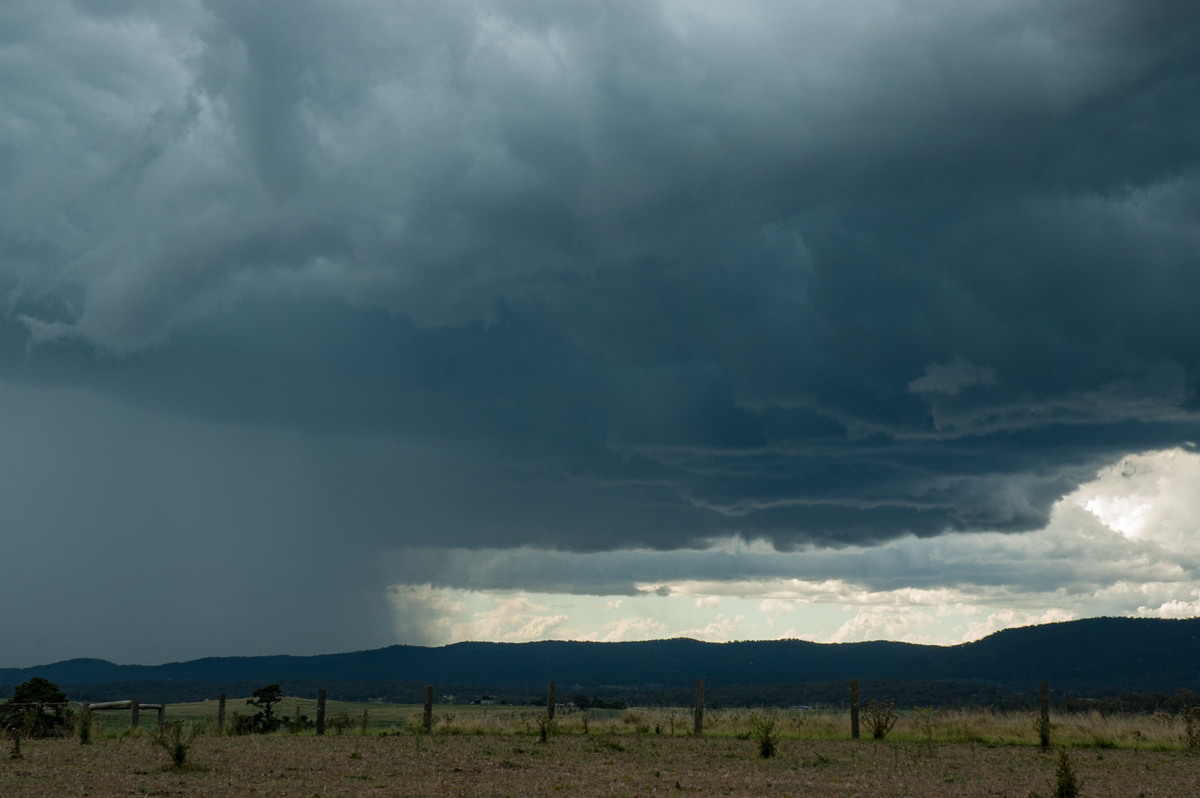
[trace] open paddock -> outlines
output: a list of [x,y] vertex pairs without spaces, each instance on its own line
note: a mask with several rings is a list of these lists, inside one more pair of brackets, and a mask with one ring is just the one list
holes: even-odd
[[[934,709],[901,711],[899,721],[886,740],[894,742],[962,742],[989,745],[1036,745],[1038,741],[1037,713],[998,711],[987,709]],[[1165,715],[1107,715],[1088,713],[1051,714],[1051,737],[1055,746],[1179,750],[1186,747],[1186,729],[1181,718]],[[683,736],[693,731],[693,716],[690,708],[645,707],[578,710],[566,705],[557,707],[554,726],[559,735],[597,734]],[[704,716],[704,736],[743,736],[751,732],[751,719],[767,713],[777,718],[777,730],[783,739],[843,740],[850,736],[849,715],[844,709],[707,709]],[[536,734],[544,707],[513,705],[434,704],[432,713],[433,731],[437,735]],[[360,734],[365,711],[368,734],[417,732],[422,728],[423,706],[369,702],[342,702],[327,701],[327,720],[342,715],[350,722],[343,733]],[[166,715],[216,727],[217,701],[168,705]],[[275,709],[278,716],[316,718],[316,699],[285,697]],[[99,735],[118,733],[128,726],[128,715],[111,713],[97,719]],[[243,699],[228,699],[227,714],[252,712]],[[154,727],[153,713],[142,716],[141,728],[149,732]],[[861,735],[870,738],[870,731],[864,722]],[[333,727],[327,733],[335,736],[339,731]]]
[[[775,758],[762,759],[753,740],[721,735],[702,737],[605,732],[552,735],[544,745],[532,734],[351,734],[322,737],[284,734],[236,737],[200,736],[191,747],[187,768],[171,770],[164,752],[143,732],[81,744],[70,738],[24,741],[21,760],[0,760],[0,794],[14,798],[60,798],[64,796],[326,796],[639,796],[668,793],[701,796],[946,796],[1053,796],[1058,753],[1030,746],[904,741],[782,739]],[[1067,751],[1085,796],[1200,796],[1200,757],[1189,752],[1074,747]]]

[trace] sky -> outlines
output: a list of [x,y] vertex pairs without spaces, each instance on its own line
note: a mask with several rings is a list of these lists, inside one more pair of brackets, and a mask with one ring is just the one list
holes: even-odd
[[1200,605],[1200,5],[1162,0],[845,1],[403,2],[396,0],[6,0],[0,21],[0,666],[29,666],[83,656],[144,665],[216,655],[309,654],[472,640],[801,639],[959,644],[1007,627],[1095,616],[1191,617]]

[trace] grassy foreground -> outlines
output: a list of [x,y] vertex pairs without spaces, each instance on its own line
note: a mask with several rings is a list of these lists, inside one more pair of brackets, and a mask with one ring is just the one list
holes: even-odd
[[[1039,737],[1033,713],[991,711],[987,709],[949,710],[903,711],[887,742],[971,742],[989,745],[1036,745]],[[1052,715],[1052,739],[1056,745],[1080,747],[1181,750],[1187,746],[1186,726],[1180,718],[1167,715],[1104,715],[1093,713]],[[634,708],[626,710],[577,710],[560,706],[554,725],[559,735],[606,734],[644,734],[672,736],[688,735],[693,729],[692,711],[680,708]],[[435,704],[432,718],[435,734],[536,734],[544,708],[525,706],[492,706]],[[327,721],[343,715],[346,733],[361,734],[364,712],[367,734],[416,732],[422,727],[422,706],[412,705],[328,701]],[[777,720],[777,730],[783,739],[844,740],[850,735],[847,711],[773,710],[766,712]],[[747,709],[709,709],[704,716],[705,736],[744,736],[752,732],[752,720],[765,712]],[[217,717],[217,701],[169,705],[167,718],[181,718],[215,728]],[[95,713],[96,736],[120,734],[128,727],[128,712]],[[276,715],[290,718],[302,715],[310,719],[316,716],[316,700],[286,697],[276,708]],[[244,699],[229,699],[226,713],[249,712]],[[149,733],[155,726],[154,713],[142,713],[140,729]],[[861,735],[870,738],[870,730],[864,718]],[[336,737],[338,730],[331,728],[329,734]]]
[[[778,744],[774,758],[762,758],[754,724],[765,715],[747,710],[708,711],[703,737],[693,737],[691,712],[679,709],[642,709],[577,712],[563,707],[546,742],[540,740],[539,708],[437,705],[433,734],[421,733],[421,707],[329,702],[327,717],[343,715],[342,732],[229,736],[202,733],[190,743],[184,768],[171,768],[168,753],[154,742],[152,716],[131,732],[127,713],[96,714],[90,745],[75,737],[21,740],[19,758],[10,758],[11,741],[0,741],[0,796],[23,798],[58,796],[409,796],[639,796],[662,793],[725,796],[1013,796],[1200,796],[1200,751],[1188,748],[1179,721],[1168,717],[1073,715],[1053,717],[1053,739],[1062,749],[1045,752],[1036,746],[1037,728],[1028,714],[931,710],[905,713],[885,740],[850,740],[845,712],[780,711],[772,714]],[[168,718],[211,730],[215,726],[216,702],[168,706]],[[278,707],[280,715],[316,714],[313,702],[288,698]],[[1079,790],[1061,793],[1062,750]],[[229,701],[228,712],[245,711],[244,700]]]
[[[84,746],[70,739],[26,741],[22,759],[0,761],[0,794],[14,798],[44,798],[64,796],[411,796],[639,796],[670,793],[703,796],[1015,796],[1054,796],[1057,754],[1026,746],[989,746],[973,743],[878,742],[784,739],[775,758],[759,758],[755,742],[731,737],[593,734],[552,736],[544,745],[534,737],[503,735],[293,736],[197,737],[184,770],[167,769],[165,754],[146,737],[109,738]],[[1200,757],[1181,752],[1073,748],[1069,754],[1084,796],[1200,796]]]

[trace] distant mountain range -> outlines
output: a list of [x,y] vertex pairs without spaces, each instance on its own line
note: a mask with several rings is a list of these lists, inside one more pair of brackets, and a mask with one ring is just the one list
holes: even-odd
[[523,643],[462,643],[439,647],[397,646],[358,652],[313,656],[215,657],[153,666],[119,665],[101,659],[75,659],[37,667],[0,669],[0,689],[10,692],[12,686],[38,675],[92,699],[136,690],[178,700],[215,696],[218,691],[239,695],[239,687],[277,683],[305,688],[315,684],[337,685],[349,694],[352,685],[372,685],[377,695],[394,694],[396,685],[435,684],[441,689],[460,685],[491,692],[537,692],[553,679],[566,690],[613,694],[689,690],[699,678],[713,688],[845,682],[850,679],[882,681],[961,683],[1023,692],[1034,691],[1042,680],[1049,680],[1056,690],[1078,692],[1200,690],[1200,618],[1183,620],[1099,618],[1004,630],[972,643],[946,647],[890,642],[823,644],[794,640],[709,643],[688,639],[609,643],[554,641]]

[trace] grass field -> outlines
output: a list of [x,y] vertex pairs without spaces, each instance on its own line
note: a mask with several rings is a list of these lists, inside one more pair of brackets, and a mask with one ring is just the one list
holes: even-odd
[[[166,754],[145,737],[111,738],[83,746],[70,739],[26,741],[22,759],[0,761],[0,794],[14,798],[44,798],[64,796],[439,796],[639,796],[657,794],[709,796],[1007,796],[1054,795],[1057,756],[1029,746],[989,746],[972,743],[930,743],[785,739],[774,759],[760,759],[754,742],[730,737],[593,734],[553,736],[543,745],[534,737],[507,735],[291,736],[199,737],[190,751],[190,766],[181,771],[168,770]],[[1200,757],[1178,752],[1072,748],[1069,755],[1085,796],[1200,796]]]
[[[1039,737],[1033,714],[978,709],[906,711],[887,739],[896,742],[971,742],[989,745],[1034,745]],[[1168,716],[1086,714],[1053,715],[1052,736],[1055,744],[1080,747],[1180,750],[1186,746],[1182,720]],[[598,733],[680,736],[691,733],[694,723],[690,708],[642,708],[580,711],[560,706],[556,718],[556,730],[563,735]],[[439,734],[535,733],[543,708],[525,706],[436,705],[433,712],[434,731]],[[422,706],[328,701],[326,711],[328,719],[344,713],[351,722],[351,733],[360,733],[363,713],[367,713],[367,733],[415,732],[422,726]],[[842,740],[849,736],[849,720],[846,711],[772,710],[782,737],[822,740]],[[743,736],[750,733],[752,717],[763,712],[749,709],[706,710],[703,729],[707,736]],[[181,718],[216,726],[218,705],[216,701],[168,705],[167,718]],[[276,707],[276,714],[288,717],[316,715],[316,700],[287,698]],[[128,726],[128,712],[113,712],[97,719],[104,724],[103,733],[117,733]],[[227,701],[227,714],[250,711],[243,699]],[[141,729],[153,730],[155,714],[146,712],[141,719]],[[864,722],[862,735],[870,736]]]
[[[1015,796],[1055,796],[1060,753],[1038,749],[1036,729],[1029,715],[980,712],[907,713],[887,739],[850,741],[845,713],[777,712],[780,740],[775,758],[760,758],[748,710],[708,711],[704,737],[691,736],[691,712],[665,709],[563,711],[546,743],[539,742],[536,707],[436,706],[434,735],[420,733],[421,707],[329,702],[326,715],[345,713],[357,722],[344,735],[278,734],[242,737],[201,735],[192,743],[185,769],[171,769],[166,751],[154,744],[150,726],[130,732],[127,713],[110,713],[87,746],[72,738],[23,740],[20,759],[8,758],[10,742],[0,749],[0,797],[45,798],[52,796],[431,796],[563,796],[685,794],[704,796]],[[1081,796],[1200,796],[1200,754],[1185,747],[1180,725],[1149,717],[1107,718],[1096,715],[1054,717],[1054,736],[1081,785]],[[167,717],[200,724],[215,723],[217,702],[168,706]],[[295,714],[297,700],[285,699],[280,714]],[[299,712],[313,716],[316,703],[300,701]],[[359,730],[364,708],[368,714],[367,733]],[[228,712],[246,707],[231,699]]]

